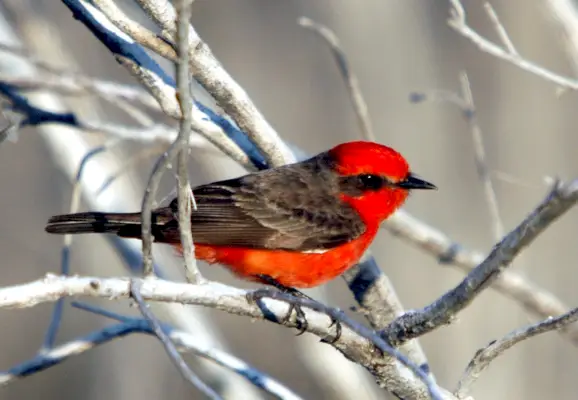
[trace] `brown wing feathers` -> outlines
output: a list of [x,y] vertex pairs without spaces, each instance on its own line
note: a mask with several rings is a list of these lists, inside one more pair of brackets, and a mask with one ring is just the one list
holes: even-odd
[[[193,191],[197,207],[191,214],[192,233],[195,243],[222,246],[277,249],[300,251],[327,249],[342,244],[358,237],[364,232],[365,226],[355,211],[346,204],[341,202],[332,190],[338,190],[338,183],[333,181],[331,175],[320,176],[316,160],[312,160],[300,169],[290,169],[282,174],[276,169],[197,187]],[[52,217],[45,230],[52,233],[72,233],[109,232],[125,237],[140,237],[140,214],[82,213]],[[175,198],[168,207],[156,209],[153,213],[153,234],[157,242],[179,243],[180,239],[177,220],[178,204]]]

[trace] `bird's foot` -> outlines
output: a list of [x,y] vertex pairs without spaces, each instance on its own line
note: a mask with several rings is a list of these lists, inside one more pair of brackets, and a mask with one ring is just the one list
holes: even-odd
[[[302,305],[289,303],[289,309],[286,315],[279,321],[283,324],[289,322],[294,310],[296,314],[296,326],[299,332],[296,336],[302,335],[308,328],[308,322],[301,306]],[[261,282],[272,286],[283,293],[289,294],[295,297],[309,300],[318,303],[317,301],[304,293],[294,288],[283,285],[273,278],[266,275],[259,275],[258,277]],[[337,319],[330,315],[331,321],[332,321],[329,327],[336,326],[336,334],[334,339],[330,341],[322,338],[322,342],[333,344],[341,337],[342,329],[341,323]],[[324,308],[327,308],[323,305]]]
[[[299,304],[295,304],[289,303],[289,309],[285,316],[279,320],[280,323],[284,324],[290,321],[293,312],[295,311],[296,317],[296,328],[300,331],[296,336],[302,335],[308,328],[308,323],[304,312]],[[316,301],[299,290],[283,285],[273,278],[267,275],[258,275],[257,278],[263,283],[274,287],[282,293],[289,294],[295,297],[309,299],[307,300]]]

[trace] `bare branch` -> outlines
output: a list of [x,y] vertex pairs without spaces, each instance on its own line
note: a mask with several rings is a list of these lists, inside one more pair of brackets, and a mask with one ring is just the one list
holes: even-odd
[[[240,129],[244,131],[255,144],[263,153],[271,166],[278,166],[293,162],[295,158],[277,134],[253,104],[245,91],[224,69],[212,53],[208,45],[202,40],[191,26],[189,35],[190,63],[194,78],[215,98],[220,107],[235,120]],[[149,17],[162,28],[163,35],[168,40],[174,43],[176,39],[176,13],[174,7],[166,0],[137,0],[137,2]]]
[[211,399],[222,400],[222,398],[211,388],[202,381],[188,366],[178,352],[175,346],[168,335],[164,331],[159,321],[149,309],[141,294],[142,282],[137,279],[132,279],[130,283],[130,295],[136,302],[142,315],[148,322],[151,328],[164,347],[171,360],[185,379],[207,397]]
[[555,318],[549,318],[543,321],[514,330],[501,339],[492,341],[489,345],[482,349],[478,350],[469,364],[464,374],[460,380],[455,394],[460,399],[466,399],[473,384],[494,359],[501,355],[507,350],[520,342],[531,338],[537,335],[557,330],[563,330],[569,325],[578,321],[578,307],[569,312]]
[[512,64],[519,68],[565,88],[576,90],[578,89],[578,81],[561,75],[545,68],[522,57],[516,53],[512,53],[507,48],[506,50],[485,38],[472,29],[467,24],[465,11],[463,6],[459,0],[449,0],[452,6],[451,13],[451,17],[448,22],[448,25],[461,35],[475,44],[480,50]]
[[550,11],[557,26],[562,33],[565,39],[565,45],[566,51],[573,62],[575,71],[578,67],[578,9],[575,2],[572,0],[545,0],[542,4]]
[[373,343],[382,352],[394,358],[406,367],[427,386],[430,395],[432,399],[441,400],[443,397],[436,384],[426,371],[421,370],[420,366],[416,365],[401,352],[386,342],[374,331],[367,328],[350,318],[342,311],[338,309],[326,306],[321,303],[311,299],[295,296],[272,289],[260,289],[248,295],[258,302],[265,298],[281,300],[290,304],[310,308],[316,311],[324,313],[330,316],[334,320],[347,326],[357,334]]
[[[263,372],[258,370],[232,355],[216,348],[202,344],[196,337],[188,333],[178,330],[167,324],[161,324],[162,328],[181,352],[188,352],[214,362],[238,374],[252,384],[279,399],[286,400],[302,400],[299,396]],[[155,335],[150,325],[145,319],[129,317],[112,312],[103,308],[84,303],[76,302],[72,302],[71,305],[76,308],[122,322],[134,328],[134,333],[145,333]]]
[[[235,314],[275,322],[283,321],[284,326],[297,327],[296,319],[284,321],[289,309],[287,303],[274,300],[263,299],[262,303],[268,311],[265,316],[260,307],[247,301],[247,291],[212,282],[201,285],[194,285],[149,278],[142,280],[141,296],[148,301],[202,305]],[[48,275],[43,279],[22,285],[0,288],[0,308],[21,308],[30,307],[46,302],[50,302],[66,296],[73,297],[86,296],[110,299],[128,298],[130,294],[130,280],[126,278],[66,277]],[[371,342],[344,326],[339,340],[331,344],[346,357],[367,369],[374,377],[379,385],[406,398],[429,399],[427,387],[412,375],[399,370],[402,366],[396,361],[392,363],[390,357],[384,357],[381,353]],[[316,335],[327,342],[334,339],[334,328],[328,328],[332,321],[324,313],[303,309],[308,323],[307,331]],[[455,399],[444,391],[443,399]]]
[[180,123],[180,131],[175,143],[178,147],[177,162],[177,183],[178,217],[180,236],[187,279],[192,283],[201,283],[203,278],[196,264],[194,256],[194,246],[191,225],[191,203],[196,210],[195,200],[189,183],[187,166],[188,162],[188,150],[187,146],[191,132],[193,99],[190,89],[189,58],[188,39],[193,0],[182,0],[179,4],[177,35],[177,46],[178,60],[176,64],[177,76],[178,99],[182,117]]
[[[81,182],[85,168],[91,158],[109,149],[112,142],[99,147],[90,152],[85,155],[79,164],[72,192],[69,212],[73,213],[77,211],[80,203],[82,191]],[[50,351],[54,346],[57,334],[61,324],[64,304],[64,298],[58,300],[54,306],[53,312],[51,318],[40,353],[44,354]],[[65,276],[70,274],[70,257],[71,247],[73,239],[73,235],[68,234],[63,237],[63,245],[61,251],[61,269],[60,273]]]
[[[7,370],[0,373],[0,386],[6,385],[17,380],[45,370],[61,363],[72,357],[90,350],[98,346],[134,333],[155,335],[148,321],[142,318],[127,317],[88,304],[72,302],[72,306],[80,309],[120,321],[121,323],[109,326],[63,344]],[[302,400],[297,395],[267,374],[247,364],[242,360],[228,353],[203,343],[199,341],[197,336],[176,329],[163,323],[162,328],[176,346],[179,351],[191,353],[222,366],[234,372],[252,384],[279,399],[286,400]]]
[[458,312],[462,310],[469,304],[500,275],[502,271],[508,267],[518,253],[526,247],[557,219],[577,203],[578,199],[578,179],[569,183],[557,182],[550,192],[538,207],[517,227],[498,243],[484,261],[479,264],[460,284],[429,305],[420,310],[408,312],[395,320],[383,331],[383,336],[392,344],[401,343],[408,339],[420,336],[450,322]]
[[171,45],[165,41],[139,23],[127,17],[125,13],[119,8],[113,0],[94,0],[94,2],[103,14],[118,28],[123,32],[145,47],[154,51],[158,54],[174,62],[178,61],[177,53]]
[[[155,61],[151,58],[127,36],[112,25],[96,8],[79,0],[63,0],[77,18],[90,28],[97,36],[113,53],[117,61],[136,77],[158,102],[165,113],[174,118],[181,118],[180,108],[176,98],[175,85],[173,80],[167,76]],[[219,118],[213,113],[212,118],[207,115],[208,109],[203,106],[203,111],[199,108],[203,105],[196,103],[192,112],[194,124],[192,128],[203,136],[223,152],[249,170],[254,170],[255,167],[251,161],[258,161],[254,158],[250,161],[246,153],[242,151],[239,147],[227,134],[244,135],[237,131],[221,117],[223,128],[212,121]],[[223,130],[226,125],[228,133]],[[98,14],[99,20],[95,19]]]
[[[387,276],[381,270],[373,258],[367,252],[359,264],[344,272],[342,276],[355,297],[356,302],[360,305],[359,310],[369,322],[372,328],[378,331],[384,329],[396,318],[405,311],[395,289]],[[409,340],[398,347],[407,354],[413,362],[420,366],[421,370],[428,372],[430,371],[428,360],[418,340]]]
[[325,40],[330,49],[349,92],[349,97],[356,115],[363,136],[366,140],[376,142],[367,105],[362,94],[357,77],[351,69],[346,55],[341,46],[338,38],[331,29],[306,17],[300,17],[298,23],[302,26],[311,30]]
[[505,28],[501,22],[496,12],[490,2],[485,2],[484,5],[485,10],[489,18],[492,22],[496,31],[502,42],[510,54],[519,55]]
[[463,72],[460,75],[460,81],[462,89],[462,94],[466,107],[464,110],[464,115],[470,126],[474,145],[475,160],[479,177],[483,185],[489,209],[494,232],[494,237],[497,241],[504,236],[504,228],[499,209],[497,197],[491,178],[486,157],[482,132],[481,128],[477,119],[476,110],[469,80],[467,73]]

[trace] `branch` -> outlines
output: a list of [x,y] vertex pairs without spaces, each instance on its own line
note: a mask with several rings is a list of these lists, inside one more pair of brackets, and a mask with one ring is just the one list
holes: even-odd
[[557,219],[577,203],[578,199],[578,179],[567,184],[558,182],[542,202],[520,225],[507,235],[494,248],[487,258],[482,262],[457,286],[432,303],[421,310],[408,312],[395,320],[383,331],[383,336],[392,344],[402,343],[406,340],[420,336],[450,322],[458,312],[462,310],[469,304],[500,275],[503,270],[507,268],[518,253],[526,247]]
[[[402,210],[401,209],[384,222],[384,228],[394,235],[398,236],[410,244],[435,257],[443,265],[453,266],[468,273],[484,260],[484,255],[478,252],[470,251],[435,228],[431,227]],[[567,312],[568,307],[552,293],[514,272],[504,269],[493,283],[491,287],[520,304],[528,313],[540,318],[546,318],[552,315],[557,315]],[[560,333],[564,335],[576,345],[578,345],[578,327]]]
[[[194,77],[217,102],[227,115],[231,116],[239,127],[264,154],[270,166],[279,166],[296,161],[294,156],[252,102],[247,94],[243,89],[224,69],[212,53],[208,45],[199,37],[194,28],[190,27],[189,41],[190,57],[190,65]],[[176,43],[176,12],[171,3],[166,0],[136,0],[145,13],[157,24],[161,27],[163,36],[172,43]]]
[[211,388],[202,381],[188,366],[178,352],[167,333],[163,329],[159,321],[149,309],[142,297],[141,293],[142,285],[141,281],[133,278],[130,282],[130,295],[136,302],[142,315],[149,324],[155,335],[161,342],[171,360],[175,365],[183,377],[194,387],[195,387],[208,398],[216,400],[222,400],[222,398]]
[[[260,289],[248,295],[259,302],[265,298],[281,300],[288,304],[306,307],[326,314],[334,320],[347,326],[354,332],[373,343],[381,352],[394,358],[409,369],[417,377],[427,386],[429,394],[432,399],[439,400],[443,397],[432,377],[429,376],[428,371],[424,371],[410,360],[401,352],[384,341],[379,335],[350,318],[339,309],[332,308],[314,300],[295,296],[275,290],[269,289]],[[266,307],[263,311],[266,312]]]
[[470,127],[474,144],[475,161],[479,178],[483,185],[493,227],[495,240],[498,240],[504,236],[505,231],[501,217],[496,193],[491,178],[487,163],[486,154],[483,141],[483,136],[481,128],[477,119],[475,104],[473,98],[471,87],[467,73],[463,72],[460,76],[461,89],[465,107],[462,111]]
[[[176,99],[175,83],[146,52],[129,38],[113,26],[99,11],[89,4],[82,0],[62,0],[76,16],[114,55],[117,61],[129,71],[156,99],[165,113],[174,118],[181,119],[180,107]],[[257,152],[248,142],[245,135],[224,118],[219,116],[203,105],[197,102],[192,112],[194,124],[192,128],[234,160],[250,170],[263,165],[263,156]],[[239,146],[244,145],[245,153]]]
[[[508,62],[524,70],[565,88],[576,90],[578,89],[578,81],[558,74],[526,59],[522,57],[516,52],[512,52],[513,46],[509,40],[506,45],[506,50],[485,38],[469,27],[467,23],[465,10],[460,0],[450,0],[452,8],[450,9],[451,16],[447,24],[458,33],[472,42],[482,51]],[[507,36],[505,30],[498,30],[498,34],[502,40]],[[494,23],[499,20],[493,18],[490,13],[490,17]]]
[[574,1],[570,0],[548,0],[542,3],[548,8],[553,15],[555,21],[566,39],[566,50],[573,62],[575,71],[578,67],[578,10]]
[[351,69],[346,55],[339,42],[339,39],[331,29],[306,17],[300,17],[298,23],[302,26],[311,30],[325,40],[330,49],[349,92],[349,96],[354,110],[363,136],[366,140],[376,142],[367,105],[362,94],[357,77]]
[[563,330],[571,324],[578,321],[578,307],[569,312],[555,318],[550,318],[540,322],[520,328],[511,332],[501,339],[492,341],[489,345],[482,349],[478,350],[469,364],[464,374],[460,380],[455,394],[460,399],[466,399],[473,384],[494,359],[501,355],[507,350],[520,342],[531,338],[537,335],[555,330]]
[[[59,364],[74,356],[81,354],[98,346],[134,333],[155,335],[148,322],[142,318],[125,317],[90,305],[72,302],[72,305],[77,308],[120,321],[120,323],[112,325],[56,347],[43,354],[26,361],[4,372],[0,372],[0,386],[6,385],[14,381],[37,373]],[[181,352],[188,352],[220,365],[234,372],[252,384],[279,399],[286,400],[302,400],[295,393],[268,375],[228,353],[200,342],[197,337],[186,332],[178,330],[166,324],[162,324],[162,328]]]
[[[141,292],[143,299],[149,301],[201,305],[234,314],[278,323],[282,321],[285,326],[297,328],[296,319],[284,320],[289,308],[288,304],[280,301],[264,299],[262,303],[267,310],[265,315],[260,307],[247,301],[247,291],[212,282],[200,285],[171,282],[158,279],[141,279],[142,287]],[[130,298],[130,279],[124,278],[70,277],[47,275],[44,279],[20,285],[0,289],[0,308],[21,308],[32,307],[42,303],[55,301],[62,297],[74,297],[85,296],[111,299]],[[396,362],[392,363],[390,357],[383,357],[378,349],[368,340],[360,336],[347,327],[342,327],[340,339],[331,345],[341,352],[345,357],[367,369],[374,377],[378,384],[396,393],[403,398],[429,399],[426,386],[412,375],[398,370],[401,366]],[[308,322],[307,331],[314,334],[327,342],[334,341],[335,329],[330,329],[331,319],[322,313],[305,309],[305,315]],[[444,399],[454,398],[444,392]]]
[[192,0],[182,0],[179,5],[177,36],[177,51],[179,58],[176,64],[177,76],[178,98],[181,113],[180,130],[176,143],[179,149],[177,164],[177,190],[178,212],[178,221],[186,274],[188,281],[192,283],[201,283],[203,278],[196,264],[194,256],[194,246],[191,225],[191,203],[196,206],[189,181],[187,168],[188,154],[187,144],[191,133],[193,98],[191,92],[190,85],[188,41],[190,21],[192,10]]

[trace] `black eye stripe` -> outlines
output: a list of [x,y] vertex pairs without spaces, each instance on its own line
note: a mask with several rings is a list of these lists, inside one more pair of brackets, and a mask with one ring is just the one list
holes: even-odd
[[339,184],[341,192],[344,194],[355,197],[360,196],[368,192],[377,191],[387,186],[391,186],[392,184],[388,179],[380,175],[368,174],[361,174],[357,175],[354,175],[341,178]]
[[360,189],[365,190],[377,190],[384,186],[386,182],[381,176],[369,174],[363,174],[357,176],[360,185]]

